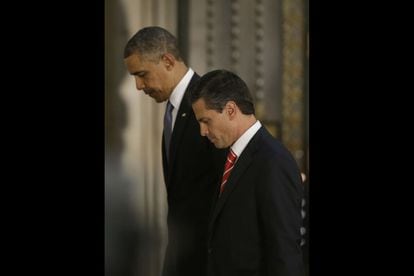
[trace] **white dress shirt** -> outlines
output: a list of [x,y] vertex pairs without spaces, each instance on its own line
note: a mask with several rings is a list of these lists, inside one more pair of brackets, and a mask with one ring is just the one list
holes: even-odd
[[174,89],[170,96],[169,100],[174,107],[172,111],[172,130],[173,130],[179,108],[184,95],[187,88],[194,74],[194,72],[190,67],[187,72],[181,80]]
[[237,156],[236,162],[237,162],[240,156],[246,147],[249,142],[256,133],[260,128],[262,126],[259,120],[257,120],[250,128],[245,131],[242,135],[231,147],[233,151]]

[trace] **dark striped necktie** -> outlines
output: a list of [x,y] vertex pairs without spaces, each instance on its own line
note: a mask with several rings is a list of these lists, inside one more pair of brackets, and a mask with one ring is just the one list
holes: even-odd
[[164,117],[164,138],[165,148],[167,159],[167,163],[169,160],[169,153],[170,143],[172,131],[172,111],[174,107],[170,102],[171,101],[167,101],[166,109]]

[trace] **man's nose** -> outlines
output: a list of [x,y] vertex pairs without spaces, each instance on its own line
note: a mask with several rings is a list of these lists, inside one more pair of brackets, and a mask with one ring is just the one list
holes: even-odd
[[136,86],[137,90],[143,90],[145,87],[144,83],[140,78],[136,77]]
[[201,123],[200,126],[200,135],[203,136],[207,136],[208,134],[208,129],[207,127],[202,125]]

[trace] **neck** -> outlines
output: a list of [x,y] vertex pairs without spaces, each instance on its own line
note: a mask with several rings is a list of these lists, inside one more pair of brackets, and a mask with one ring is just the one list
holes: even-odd
[[237,128],[236,137],[236,138],[233,143],[243,135],[257,120],[253,114],[249,115],[245,115],[243,114],[240,116],[242,116],[239,121],[239,127]]
[[187,72],[188,71],[188,67],[182,62],[177,62],[175,65],[176,67],[174,79],[175,79],[175,87],[179,82],[184,76]]

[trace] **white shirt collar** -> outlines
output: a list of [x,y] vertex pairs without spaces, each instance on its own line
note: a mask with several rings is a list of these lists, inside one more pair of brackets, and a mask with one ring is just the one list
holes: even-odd
[[186,89],[194,73],[194,71],[190,68],[189,68],[184,76],[176,86],[170,96],[169,100],[174,107],[174,110],[178,109],[180,105]]
[[246,147],[249,142],[256,133],[260,128],[262,126],[259,120],[257,120],[249,129],[245,131],[242,135],[231,147],[231,148],[235,154],[236,154],[239,158],[242,153]]
[[174,108],[172,111],[172,130],[174,127],[175,123],[180,105],[183,98],[186,90],[193,76],[194,72],[190,67],[187,71],[187,72],[174,89],[170,96],[169,100],[173,106]]

